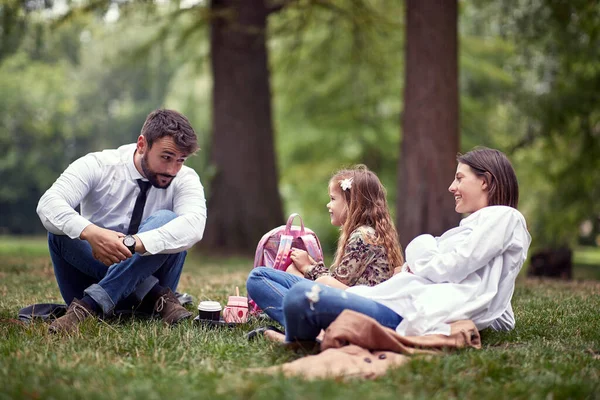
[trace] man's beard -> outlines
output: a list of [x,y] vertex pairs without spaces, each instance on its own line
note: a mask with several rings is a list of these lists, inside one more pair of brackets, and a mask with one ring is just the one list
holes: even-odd
[[151,170],[148,165],[147,158],[147,154],[144,154],[141,160],[141,164],[142,170],[145,176],[152,185],[154,187],[160,189],[167,189],[173,181],[173,178],[164,186],[159,182],[158,177],[161,176],[174,178],[176,177],[171,175],[165,174],[159,174]]

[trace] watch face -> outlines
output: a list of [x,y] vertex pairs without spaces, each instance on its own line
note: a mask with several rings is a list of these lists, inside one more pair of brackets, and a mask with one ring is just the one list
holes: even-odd
[[125,237],[123,240],[124,245],[128,247],[135,246],[136,242],[135,238],[132,236],[128,236],[130,235],[126,236]]

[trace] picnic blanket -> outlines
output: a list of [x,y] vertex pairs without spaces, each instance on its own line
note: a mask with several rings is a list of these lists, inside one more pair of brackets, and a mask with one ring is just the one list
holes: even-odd
[[405,364],[413,355],[440,355],[452,350],[467,348],[481,349],[481,339],[475,324],[468,319],[451,323],[451,335],[401,336],[391,329],[384,327],[372,318],[352,310],[344,310],[340,315],[327,329],[321,344],[321,352],[315,355],[311,355],[277,366],[255,369],[251,371],[270,374],[282,373],[287,376],[298,376],[306,379],[329,378],[360,378],[373,379],[386,373],[388,369]]

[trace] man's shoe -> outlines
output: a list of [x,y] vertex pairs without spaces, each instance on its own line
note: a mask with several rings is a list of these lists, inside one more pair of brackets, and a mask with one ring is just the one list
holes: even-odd
[[96,314],[93,310],[89,309],[85,303],[76,298],[75,297],[69,306],[65,315],[53,321],[49,327],[49,332],[54,333],[71,333],[77,330],[77,326],[86,319],[91,316],[95,316]]
[[154,308],[155,312],[159,313],[165,322],[171,325],[177,324],[179,322],[192,316],[192,313],[182,306],[174,293],[168,288],[166,288],[156,302]]

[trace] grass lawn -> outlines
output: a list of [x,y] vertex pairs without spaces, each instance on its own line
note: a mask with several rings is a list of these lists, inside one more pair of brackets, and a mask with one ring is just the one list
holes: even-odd
[[[133,320],[109,323],[93,320],[84,322],[78,335],[67,337],[47,334],[47,324],[40,322],[25,326],[14,321],[19,308],[33,303],[61,302],[44,239],[18,239],[0,236],[0,399],[93,399],[97,398],[134,399],[301,399],[322,398],[333,399],[462,398],[477,399],[494,398],[553,399],[580,398],[600,398],[600,251],[577,252],[575,278],[593,277],[597,280],[565,282],[530,280],[520,277],[513,300],[517,323],[516,329],[510,333],[482,332],[484,350],[467,350],[427,360],[419,358],[375,381],[347,381],[325,380],[308,383],[298,379],[252,375],[244,371],[246,367],[265,367],[289,361],[302,356],[260,339],[254,342],[245,341],[244,334],[254,325],[227,330],[208,330],[189,323],[172,328],[164,326],[158,320]],[[224,303],[237,285],[245,294],[245,278],[252,263],[250,259],[207,259],[198,254],[190,254],[178,290],[192,294],[197,300],[212,299]]]

